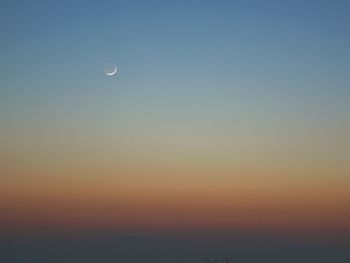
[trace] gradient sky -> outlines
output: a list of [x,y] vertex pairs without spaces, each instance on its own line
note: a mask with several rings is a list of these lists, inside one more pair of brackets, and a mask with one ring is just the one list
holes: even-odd
[[[51,232],[84,233],[88,232],[199,231],[247,231],[251,233],[270,233],[308,235],[350,236],[350,5],[348,1],[251,1],[4,1],[0,6],[0,230],[7,233]],[[119,66],[117,77],[108,77],[103,72],[103,64],[112,61]]]

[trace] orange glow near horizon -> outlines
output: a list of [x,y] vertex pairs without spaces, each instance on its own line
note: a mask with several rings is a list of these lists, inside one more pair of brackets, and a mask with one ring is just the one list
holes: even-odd
[[317,185],[304,182],[303,186],[298,180],[278,180],[272,176],[268,181],[266,175],[262,181],[237,176],[220,182],[220,180],[196,181],[195,177],[181,177],[175,180],[173,176],[167,180],[162,180],[155,174],[143,180],[133,175],[135,179],[121,180],[116,177],[91,177],[84,180],[80,177],[65,178],[55,181],[42,178],[34,183],[29,183],[24,179],[8,179],[6,183],[0,186],[0,210],[2,215],[0,223],[0,227],[14,230],[21,229],[54,229],[82,231],[103,230],[117,231],[122,230],[145,230],[198,229],[223,231],[236,229],[241,230],[293,232],[349,232],[350,212],[348,208],[350,194],[344,185],[325,182]]
[[185,123],[178,127],[170,121],[156,124],[140,123],[140,131],[133,126],[121,131],[109,130],[102,134],[84,130],[86,123],[80,120],[73,124],[67,121],[61,126],[49,126],[46,119],[42,126],[29,126],[22,124],[24,128],[8,125],[3,134],[0,173],[2,177],[0,187],[0,229],[14,231],[58,229],[62,231],[146,231],[179,230],[228,231],[232,230],[265,231],[292,233],[350,233],[350,212],[349,169],[346,135],[335,130],[322,130],[324,134],[320,134],[320,128],[310,125],[289,136],[290,123],[280,124],[275,127],[271,124],[260,126],[260,121],[242,128],[230,127],[213,130],[212,125],[206,129],[199,124],[193,125]]

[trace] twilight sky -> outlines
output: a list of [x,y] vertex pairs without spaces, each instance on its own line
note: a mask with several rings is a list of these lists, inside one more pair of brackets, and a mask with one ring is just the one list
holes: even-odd
[[[270,233],[303,237],[313,235],[347,238],[350,234],[350,3],[346,1],[288,1],[15,1],[0,3],[0,231],[9,235],[35,233],[55,234],[112,233],[216,232],[241,231],[254,234]],[[119,66],[117,77],[108,77],[103,72],[104,64],[113,61]]]

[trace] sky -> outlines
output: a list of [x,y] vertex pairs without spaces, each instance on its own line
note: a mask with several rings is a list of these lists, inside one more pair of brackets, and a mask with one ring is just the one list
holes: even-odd
[[[0,256],[4,262],[20,262],[30,254],[30,262],[37,262],[37,248],[51,242],[57,251],[66,251],[70,246],[103,254],[100,249],[125,242],[124,261],[135,262],[129,256],[134,248],[146,257],[158,253],[170,257],[171,253],[200,257],[212,248],[213,254],[228,253],[231,242],[242,248],[239,253],[254,250],[262,261],[279,262],[280,258],[302,262],[342,262],[350,256],[344,246],[344,240],[350,240],[350,36],[350,2],[341,0],[225,1],[18,1],[2,1],[0,8],[0,233],[3,246]],[[115,76],[104,75],[104,65],[111,62],[119,67]],[[67,254],[57,252],[52,262],[58,262]],[[276,245],[282,250],[281,254],[270,256]],[[95,262],[92,256],[86,256],[78,262]],[[316,259],[314,251],[326,253]],[[258,243],[269,244],[269,248],[262,249]],[[241,245],[237,239],[250,241]]]

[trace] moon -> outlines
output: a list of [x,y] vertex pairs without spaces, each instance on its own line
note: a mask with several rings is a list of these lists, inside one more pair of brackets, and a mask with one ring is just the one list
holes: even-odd
[[118,69],[118,67],[113,63],[107,63],[106,65],[105,63],[104,69],[104,73],[108,76],[112,76],[116,74]]
[[112,72],[105,72],[106,75],[110,76],[115,75],[117,71],[117,67],[116,66]]

